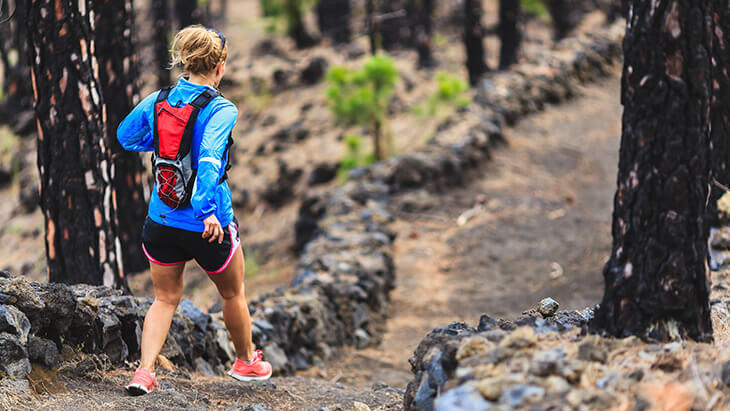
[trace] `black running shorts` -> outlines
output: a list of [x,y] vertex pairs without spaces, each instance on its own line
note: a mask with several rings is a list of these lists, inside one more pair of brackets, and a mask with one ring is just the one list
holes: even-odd
[[229,265],[233,258],[234,254],[240,245],[240,241],[238,229],[238,224],[236,220],[223,229],[225,233],[223,241],[220,245],[217,240],[210,242],[202,237],[202,233],[175,228],[156,223],[148,217],[144,224],[142,236],[142,247],[149,260],[153,263],[161,265],[177,265],[193,259],[209,274],[218,274],[224,271]]

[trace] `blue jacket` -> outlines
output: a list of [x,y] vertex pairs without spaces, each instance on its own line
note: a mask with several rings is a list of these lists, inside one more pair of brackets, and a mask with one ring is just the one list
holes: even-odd
[[[227,183],[217,184],[225,171],[226,159],[223,158],[229,135],[236,122],[238,112],[234,104],[219,95],[200,111],[193,131],[192,146],[192,160],[198,171],[190,204],[175,210],[169,207],[160,200],[155,186],[152,192],[148,212],[149,218],[160,224],[195,232],[204,232],[203,220],[212,214],[216,215],[222,227],[226,227],[234,218],[232,206],[231,193]],[[127,151],[154,152],[153,134],[154,108],[159,91],[150,95],[137,105],[118,127],[117,136],[120,143]],[[192,102],[201,92],[210,87],[194,84],[181,78],[168,95],[168,103],[178,107]]]

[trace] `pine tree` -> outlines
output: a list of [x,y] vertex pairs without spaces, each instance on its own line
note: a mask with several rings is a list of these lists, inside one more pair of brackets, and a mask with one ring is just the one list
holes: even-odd
[[154,26],[153,37],[154,54],[157,66],[157,73],[158,87],[162,88],[171,84],[171,78],[169,68],[170,63],[169,50],[169,41],[168,37],[171,31],[169,13],[169,4],[168,0],[151,0],[150,5],[151,15]]
[[98,77],[99,67],[92,50],[96,47],[91,16],[92,0],[30,0],[27,17],[28,45],[30,52],[31,74],[38,125],[38,162],[41,184],[41,205],[45,218],[46,234],[45,238],[49,277],[50,282],[101,284],[127,288],[122,271],[121,250],[115,230],[116,215],[109,175],[110,170],[104,125],[104,105]]
[[414,11],[415,17],[415,24],[412,24],[413,29],[413,38],[418,54],[418,68],[425,68],[433,67],[435,64],[432,51],[432,17],[434,10],[434,0],[411,0],[414,5],[410,9]]
[[33,96],[29,80],[28,53],[26,39],[26,30],[25,17],[28,0],[8,0],[0,2],[0,19],[6,20],[0,26],[0,61],[3,67],[3,74],[2,89],[4,96],[3,101],[0,105],[0,122],[11,124],[19,132],[35,131],[35,127],[26,127],[32,124],[17,125],[21,129],[17,128],[15,123],[21,113],[32,109]]
[[730,74],[727,69],[730,65],[730,11],[727,6],[727,2],[722,0],[713,0],[713,46],[712,50],[713,62],[712,74],[713,82],[713,88],[711,114],[712,166],[713,178],[711,189],[709,216],[712,222],[716,221],[717,211],[716,202],[725,192],[724,187],[730,186],[730,170],[728,162],[730,154],[730,116],[727,111],[730,106]]
[[482,75],[488,71],[488,67],[485,60],[484,35],[484,29],[482,25],[481,20],[483,13],[482,5],[480,0],[464,0],[464,42],[466,50],[467,59],[466,63],[470,84],[473,86],[477,84]]
[[352,33],[351,32],[350,20],[352,11],[351,10],[350,0],[319,0],[316,6],[318,27],[322,35],[330,38],[336,43],[346,43],[350,41]]
[[520,0],[500,0],[499,5],[499,25],[498,30],[501,43],[499,69],[504,70],[517,62],[522,36],[520,25],[521,11],[521,5]]
[[710,25],[710,0],[660,0],[652,2],[632,0],[632,11],[624,42],[624,65],[622,82],[623,126],[619,159],[618,186],[614,201],[612,254],[604,269],[605,289],[603,299],[591,324],[592,329],[620,337],[634,335],[649,339],[664,340],[687,337],[700,341],[712,340],[712,328],[708,298],[710,289],[706,213],[711,165],[710,122],[712,32]]
[[116,137],[116,130],[125,115],[131,111],[139,99],[138,73],[138,59],[131,34],[135,32],[133,0],[94,0],[96,44],[96,55],[99,65],[99,79],[106,108],[106,143],[111,153],[115,172],[111,179],[116,201],[119,226],[118,233],[121,242],[125,273],[141,272],[149,267],[148,261],[141,248],[141,234],[147,210],[142,182],[146,172],[138,153],[123,150]]

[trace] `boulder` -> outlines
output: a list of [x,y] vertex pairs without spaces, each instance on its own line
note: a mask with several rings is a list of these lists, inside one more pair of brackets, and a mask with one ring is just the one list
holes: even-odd
[[31,362],[38,363],[50,368],[54,368],[61,364],[62,360],[58,349],[55,343],[46,339],[34,336],[30,336],[27,346],[28,355]]
[[326,162],[318,165],[313,169],[309,176],[308,181],[308,186],[314,186],[327,183],[333,180],[337,175],[339,167],[339,163],[332,163]]
[[298,168],[291,169],[284,161],[278,159],[279,169],[279,174],[277,178],[267,186],[267,188],[261,193],[261,197],[267,202],[276,208],[280,207],[289,202],[294,198],[294,190],[295,186],[302,174],[302,169]]
[[26,349],[17,336],[4,332],[0,334],[0,371],[11,377],[18,378],[23,378],[31,372],[31,367]]
[[326,59],[322,57],[314,57],[307,65],[302,71],[300,77],[303,83],[310,85],[316,84],[323,78],[326,71],[329,65]]
[[0,304],[0,332],[4,332],[12,334],[18,337],[18,338],[22,345],[27,343],[30,330],[30,322],[26,316],[19,310],[15,306]]

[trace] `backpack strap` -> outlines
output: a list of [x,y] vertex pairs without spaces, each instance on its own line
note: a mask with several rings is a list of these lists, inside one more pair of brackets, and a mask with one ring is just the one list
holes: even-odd
[[158,94],[153,110],[155,110],[153,117],[154,121],[153,126],[153,136],[154,148],[153,161],[152,163],[154,167],[154,157],[159,155],[159,140],[157,119],[158,115],[156,111],[157,104],[166,100],[173,86],[168,86],[161,89]]
[[219,95],[217,92],[215,92],[208,88],[207,87],[203,92],[196,97],[191,103],[194,107],[198,109],[202,109],[206,107],[209,102]]
[[232,168],[231,159],[231,149],[233,145],[234,141],[231,134],[229,134],[228,140],[226,148],[222,157],[226,162],[224,173],[219,180],[217,184],[221,184],[228,179],[228,171]]

